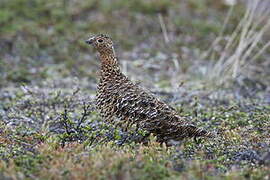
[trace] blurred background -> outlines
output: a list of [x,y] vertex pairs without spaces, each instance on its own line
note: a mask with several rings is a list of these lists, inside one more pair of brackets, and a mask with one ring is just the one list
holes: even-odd
[[224,97],[224,93],[230,93],[230,98],[255,97],[270,102],[269,97],[270,68],[269,57],[269,1],[247,1],[225,0],[221,1],[207,0],[198,1],[194,0],[133,0],[129,1],[121,0],[57,0],[1,0],[0,5],[0,84],[1,92],[9,92],[13,89],[25,85],[36,86],[40,88],[46,87],[50,84],[54,84],[61,88],[71,89],[76,85],[90,93],[94,94],[98,77],[99,61],[93,49],[85,44],[84,40],[92,34],[99,33],[107,33],[114,39],[117,53],[123,70],[131,79],[140,83],[153,91],[168,94],[174,99],[186,92],[198,95],[203,92],[203,96],[209,96],[215,93],[214,97]]
[[[270,120],[270,0],[265,0],[0,0],[0,179],[158,179],[269,179],[270,155],[269,148]],[[197,126],[217,134],[216,138],[208,140],[199,140],[199,144],[189,139],[174,147],[168,148],[154,142],[154,136],[148,146],[134,143],[134,139],[146,134],[142,130],[126,133],[103,121],[93,107],[100,63],[96,52],[84,42],[91,34],[105,33],[111,36],[115,43],[115,48],[122,70],[130,79],[144,87],[175,108],[180,115]]]

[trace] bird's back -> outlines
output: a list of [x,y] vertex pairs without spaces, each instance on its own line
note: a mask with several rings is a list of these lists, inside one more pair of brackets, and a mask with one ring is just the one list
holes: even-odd
[[132,82],[124,75],[121,73],[119,74],[113,74],[113,76],[108,76],[101,78],[98,90],[97,101],[97,106],[105,119],[110,122],[123,125],[124,123],[126,127],[128,127],[133,124],[137,124],[140,127],[148,131],[157,135],[159,141],[167,141],[171,139],[176,140],[182,139],[186,137],[201,136],[206,135],[206,131],[200,129],[190,124],[183,118],[178,115],[176,110],[170,106],[161,101],[149,92],[148,92],[136,84]]

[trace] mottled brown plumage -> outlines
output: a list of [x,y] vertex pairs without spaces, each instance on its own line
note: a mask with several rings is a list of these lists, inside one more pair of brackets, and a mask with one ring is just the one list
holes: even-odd
[[170,140],[180,140],[187,137],[197,137],[201,136],[208,137],[212,137],[212,134],[204,130],[198,128],[187,122],[183,118],[178,115],[175,109],[161,101],[140,87],[129,80],[121,71],[114,51],[112,39],[106,35],[101,34],[92,37],[86,41],[89,44],[93,45],[100,54],[101,66],[101,77],[98,85],[97,98],[97,109],[99,110],[102,117],[105,121],[116,124],[124,124],[127,128],[134,124],[147,131],[156,135],[159,142],[167,142]]

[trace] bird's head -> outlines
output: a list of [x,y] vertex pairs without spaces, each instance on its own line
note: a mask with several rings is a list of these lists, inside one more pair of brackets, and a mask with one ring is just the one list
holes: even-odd
[[90,37],[90,38],[85,41],[86,43],[91,45],[101,54],[114,54],[114,51],[112,39],[107,35],[103,34],[98,34],[100,35],[94,35]]

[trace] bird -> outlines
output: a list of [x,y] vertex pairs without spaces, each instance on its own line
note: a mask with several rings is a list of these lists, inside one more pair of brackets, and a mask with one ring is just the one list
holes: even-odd
[[175,141],[180,141],[186,138],[190,138],[205,137],[210,138],[214,137],[213,133],[197,127],[187,121],[184,117],[180,117],[175,109],[160,100],[151,93],[140,86],[136,83],[133,83],[121,70],[119,62],[114,49],[114,44],[111,37],[105,34],[98,34],[90,36],[85,42],[93,47],[99,54],[99,59],[101,63],[100,72],[100,79],[97,87],[96,102],[96,107],[101,116],[104,121],[118,126],[123,125],[127,129],[135,124],[138,127],[156,136],[158,142],[163,143],[163,142],[167,143],[172,140]]

